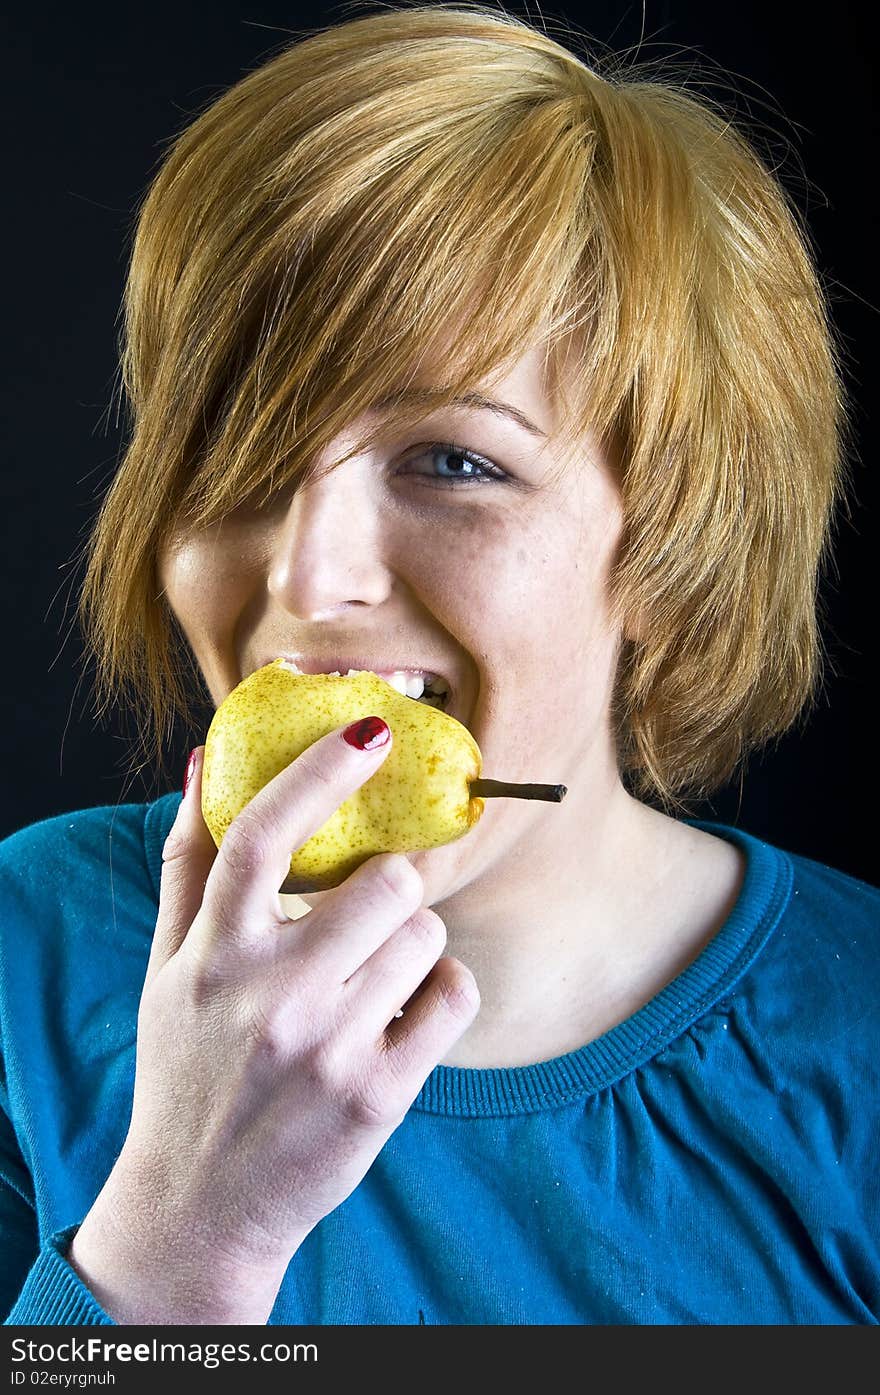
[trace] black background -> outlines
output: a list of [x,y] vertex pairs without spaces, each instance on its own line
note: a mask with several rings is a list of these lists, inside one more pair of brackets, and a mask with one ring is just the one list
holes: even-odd
[[[126,443],[116,395],[118,318],[135,209],[173,133],[298,29],[320,26],[363,12],[336,5],[238,2],[176,6],[20,6],[6,21],[4,86],[11,105],[7,116],[6,327],[2,401],[8,428],[2,464],[6,681],[0,689],[0,752],[5,778],[0,835],[54,814],[88,806],[155,797],[167,791],[154,776],[126,785],[126,722],[98,726],[73,608],[81,577],[71,558],[85,537]],[[779,176],[805,213],[835,321],[843,335],[859,445],[848,514],[838,519],[835,569],[823,585],[830,666],[823,696],[806,724],[748,765],[744,780],[695,809],[872,882],[880,881],[873,839],[874,705],[868,674],[876,641],[876,423],[869,418],[876,372],[876,127],[867,5],[837,3],[810,24],[806,7],[793,3],[709,5],[703,0],[504,7],[537,21],[568,22],[616,49],[641,44],[641,58],[666,57],[680,70],[695,60],[711,84],[707,90],[766,133]],[[180,731],[172,748],[174,766],[182,771],[188,747],[205,736]]]

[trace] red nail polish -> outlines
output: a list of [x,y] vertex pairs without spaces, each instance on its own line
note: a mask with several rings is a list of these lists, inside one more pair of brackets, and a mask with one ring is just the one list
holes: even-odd
[[349,744],[362,751],[374,750],[387,744],[390,739],[390,730],[388,726],[381,718],[374,716],[369,716],[352,723],[343,730],[342,735]]
[[197,752],[198,748],[194,748],[190,754],[187,763],[183,785],[183,797],[185,798],[187,790],[195,769]]

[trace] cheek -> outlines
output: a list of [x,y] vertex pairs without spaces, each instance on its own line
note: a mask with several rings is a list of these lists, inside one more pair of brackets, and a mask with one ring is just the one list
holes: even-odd
[[223,632],[234,620],[238,595],[244,595],[247,588],[246,573],[223,548],[204,539],[189,542],[162,559],[159,574],[168,602],[196,653],[201,656],[222,638]]
[[449,613],[468,623],[472,648],[489,658],[493,653],[507,662],[535,650],[557,656],[569,650],[573,641],[606,634],[608,581],[617,535],[615,518],[602,510],[586,517],[560,503],[529,519],[523,515],[466,520],[444,537],[426,561],[424,580],[428,592]]
[[488,516],[488,510],[482,515],[454,521],[456,525],[437,535],[435,543],[424,553],[423,593],[436,618],[456,632],[461,642],[477,657],[485,651],[486,657],[504,643],[504,637],[521,634],[522,617],[534,603],[542,584],[540,558],[548,552],[538,529],[525,529],[522,521],[502,516]]

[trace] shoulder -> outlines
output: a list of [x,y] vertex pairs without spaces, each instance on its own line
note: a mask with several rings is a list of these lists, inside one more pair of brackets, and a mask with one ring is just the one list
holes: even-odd
[[0,1017],[4,1070],[19,1083],[42,1079],[57,1103],[71,1089],[70,1100],[80,1098],[72,1081],[81,1070],[94,1071],[98,1081],[108,1061],[127,1059],[158,909],[162,829],[171,822],[180,797],[167,796],[150,804],[123,804],[75,810],[25,826],[0,841]]
[[145,810],[149,806],[142,804],[124,804],[93,807],[65,812],[36,821],[20,828],[0,839],[0,865],[8,867],[36,853],[57,860],[79,855],[87,850],[103,852],[114,825],[124,835],[143,823]]
[[805,918],[833,931],[846,925],[853,929],[861,928],[870,933],[880,931],[880,888],[818,861],[793,853],[787,853],[793,869],[792,899],[795,904],[794,909]]
[[54,889],[93,884],[95,888],[107,871],[111,858],[117,857],[123,864],[144,863],[144,821],[147,805],[131,804],[80,809],[46,818],[23,827],[0,841],[0,881],[6,893],[51,895]]
[[880,889],[842,871],[805,856],[790,852],[780,854],[791,867],[790,894],[780,928],[782,935],[797,944],[802,954],[824,978],[846,972],[863,978],[864,986],[877,995],[880,982]]
[[780,927],[780,944],[786,947],[798,970],[793,986],[796,991],[798,983],[813,990],[810,1000],[815,1020],[826,1024],[829,1039],[844,1033],[854,1042],[862,1037],[867,1055],[874,1056],[875,1044],[874,1033],[880,1029],[880,889],[818,861],[789,852],[788,857],[792,867],[792,888],[786,913]]
[[856,953],[865,952],[872,960],[880,931],[880,888],[817,860],[779,847],[739,828],[705,821],[688,820],[695,826],[733,843],[745,854],[747,871],[738,909],[750,913],[758,907],[783,929],[812,937],[812,943],[837,951],[843,945]]
[[817,1051],[845,1073],[858,1063],[863,1088],[876,1079],[874,1063],[876,1037],[880,1029],[880,889],[819,861],[783,849],[737,829],[714,824],[710,830],[739,844],[747,858],[746,882],[735,912],[757,931],[753,942],[758,950],[750,960],[729,1002],[755,1033],[755,1043],[790,1041],[793,1059],[814,1059]]
[[0,839],[0,871],[21,873],[41,865],[47,873],[74,872],[78,867],[97,862],[104,863],[117,856],[121,862],[137,862],[142,865],[152,865],[172,824],[180,802],[180,794],[168,794],[143,804],[106,804],[87,809],[75,809],[30,823]]
[[158,900],[162,842],[180,798],[176,795],[150,802],[100,806],[70,811],[29,824],[0,840],[0,951],[7,963],[38,949],[51,958],[88,947],[91,952],[110,935],[124,942],[126,935],[154,922]]

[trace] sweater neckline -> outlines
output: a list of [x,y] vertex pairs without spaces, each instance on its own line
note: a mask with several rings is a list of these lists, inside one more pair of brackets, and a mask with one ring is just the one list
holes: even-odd
[[[710,821],[687,819],[685,823],[730,842],[743,851],[746,865],[739,896],[726,921],[696,959],[631,1016],[582,1047],[549,1060],[518,1067],[471,1068],[437,1065],[410,1106],[416,1112],[459,1117],[501,1117],[539,1112],[564,1106],[603,1090],[653,1058],[720,1001],[748,969],[779,922],[790,898],[794,870],[787,853],[739,829]],[[174,792],[146,806],[144,835],[147,860],[158,903],[162,849],[182,798]]]

